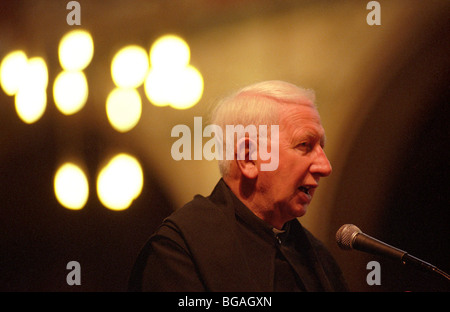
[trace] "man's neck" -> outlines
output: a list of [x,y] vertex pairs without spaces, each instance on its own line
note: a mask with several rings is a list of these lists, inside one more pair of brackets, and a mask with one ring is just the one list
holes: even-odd
[[282,220],[278,210],[273,207],[266,207],[259,197],[255,186],[250,184],[244,183],[240,180],[232,179],[223,177],[224,181],[239,200],[251,211],[259,218],[271,226],[279,230],[281,230],[285,224],[286,220]]

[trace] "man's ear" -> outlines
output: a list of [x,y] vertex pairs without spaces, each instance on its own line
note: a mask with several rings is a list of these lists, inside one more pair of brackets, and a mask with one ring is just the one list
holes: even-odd
[[257,150],[257,145],[255,141],[247,137],[239,139],[236,146],[236,152],[235,156],[236,156],[235,160],[237,164],[239,169],[244,176],[250,179],[254,179],[258,176],[257,157],[258,157]]

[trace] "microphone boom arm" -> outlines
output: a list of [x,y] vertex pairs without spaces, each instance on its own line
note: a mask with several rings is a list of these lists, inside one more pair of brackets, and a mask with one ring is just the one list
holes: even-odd
[[403,264],[408,265],[408,264],[412,265],[418,269],[429,273],[433,273],[445,278],[449,281],[450,281],[450,275],[447,273],[441,270],[435,266],[422,260],[415,257],[407,253],[402,257],[402,262]]
[[396,260],[400,260],[403,265],[407,265],[426,272],[436,274],[450,281],[450,275],[431,264],[411,255],[407,252],[387,244],[372,237],[364,233],[357,227],[350,224],[348,224],[341,227],[336,234],[337,244],[344,249],[354,249],[376,255],[381,255]]

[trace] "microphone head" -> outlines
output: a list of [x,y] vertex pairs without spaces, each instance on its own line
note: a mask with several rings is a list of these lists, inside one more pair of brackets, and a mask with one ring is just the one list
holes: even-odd
[[337,232],[336,235],[336,241],[338,245],[340,248],[350,250],[348,249],[353,249],[352,243],[354,238],[357,234],[362,233],[362,231],[356,226],[352,224],[346,224],[342,226],[341,226]]

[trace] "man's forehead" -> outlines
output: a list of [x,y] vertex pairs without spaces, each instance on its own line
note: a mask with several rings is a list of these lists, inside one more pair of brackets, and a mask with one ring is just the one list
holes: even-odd
[[322,125],[321,126],[320,116],[316,108],[308,105],[297,105],[297,107],[285,110],[280,113],[279,125],[280,131],[289,137],[288,141],[294,141],[309,138],[315,138],[319,140],[324,144],[325,140],[325,131]]
[[322,127],[320,119],[320,115],[315,107],[312,103],[289,105],[283,105],[280,107],[279,122],[280,127],[299,127],[305,124],[315,124],[319,127]]

